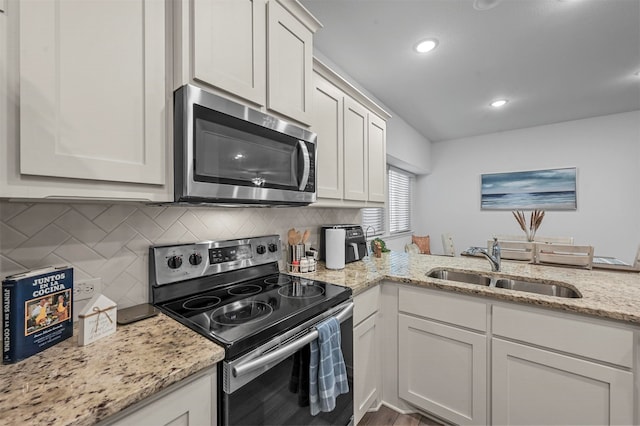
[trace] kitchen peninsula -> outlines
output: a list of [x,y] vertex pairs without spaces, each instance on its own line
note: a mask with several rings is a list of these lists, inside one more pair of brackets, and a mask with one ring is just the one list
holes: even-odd
[[[162,314],[154,318],[118,328],[115,334],[85,347],[76,347],[77,336],[17,364],[1,366],[0,375],[0,410],[5,424],[41,424],[88,425],[104,420],[126,408],[182,380],[214,365],[224,357],[222,348]],[[320,263],[316,272],[297,275],[352,287],[355,298],[382,283],[399,284],[408,289],[429,290],[433,293],[468,300],[508,302],[511,308],[530,306],[606,320],[634,329],[640,324],[640,274],[594,271],[503,262],[501,274],[563,282],[575,287],[584,296],[574,300],[427,278],[426,273],[435,268],[446,268],[490,273],[489,263],[483,259],[434,256],[390,252],[379,258],[369,257],[363,261],[349,264],[342,270],[328,270]],[[636,366],[626,368],[635,372]]]

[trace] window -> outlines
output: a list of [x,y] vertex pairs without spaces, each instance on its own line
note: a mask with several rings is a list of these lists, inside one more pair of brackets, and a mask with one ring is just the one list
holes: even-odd
[[389,233],[395,233],[411,231],[411,187],[413,175],[409,173],[396,168],[390,167],[388,174],[388,192],[389,202],[388,207],[389,213]]
[[361,208],[362,222],[362,227],[365,233],[366,237],[377,235],[382,235],[385,229],[384,224],[384,208]]
[[[413,177],[411,173],[391,167],[388,168],[388,203],[389,233],[407,232],[411,230],[411,192]],[[361,208],[362,220],[362,227],[368,237],[375,235],[382,235],[385,231],[385,211],[381,208]]]

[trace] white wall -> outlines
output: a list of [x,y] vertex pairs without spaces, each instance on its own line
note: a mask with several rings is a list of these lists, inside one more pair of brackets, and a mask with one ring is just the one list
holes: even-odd
[[416,206],[416,233],[432,235],[432,251],[441,254],[440,234],[451,231],[458,253],[470,245],[486,245],[486,241],[493,234],[522,234],[510,211],[492,211],[480,210],[480,174],[487,173],[565,167],[577,167],[578,174],[577,193],[578,208],[574,211],[548,211],[538,232],[541,236],[574,236],[576,244],[594,245],[596,254],[615,256],[628,262],[632,261],[640,241],[640,111],[630,112],[460,139],[432,144],[432,174],[418,178]]

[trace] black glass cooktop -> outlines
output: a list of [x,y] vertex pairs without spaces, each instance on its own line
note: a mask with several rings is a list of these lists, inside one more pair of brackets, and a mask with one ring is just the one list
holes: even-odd
[[158,306],[165,312],[184,324],[224,346],[227,358],[232,358],[308,319],[309,319],[348,299],[351,294],[351,289],[323,282],[300,277],[281,274],[274,274],[268,276],[227,286],[221,286],[212,290],[167,302]]

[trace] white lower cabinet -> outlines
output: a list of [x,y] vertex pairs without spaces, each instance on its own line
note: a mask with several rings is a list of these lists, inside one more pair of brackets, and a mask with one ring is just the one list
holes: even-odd
[[354,424],[358,423],[364,414],[380,400],[381,374],[378,322],[379,287],[375,287],[355,297],[353,342],[354,362]]
[[513,303],[495,302],[434,290],[400,286],[398,293],[398,397],[420,410],[454,424],[534,425],[639,424],[640,358],[637,351],[640,332],[637,327],[616,322]]
[[400,397],[420,408],[457,424],[479,425],[486,424],[486,339],[484,335],[422,319],[400,314],[399,321],[399,381]]
[[174,385],[166,390],[139,403],[105,421],[100,425],[119,426],[193,426],[216,425],[217,421],[216,400],[216,376],[215,367],[207,373],[196,379],[187,379]]
[[633,424],[633,376],[631,372],[541,349],[493,338],[492,347],[492,400],[493,424],[508,425],[582,425]]
[[415,406],[450,422],[463,425],[482,425],[487,423],[487,340],[484,330],[486,323],[486,307],[484,303],[415,288],[399,288],[399,307],[398,332],[399,344],[398,367],[399,397]]

